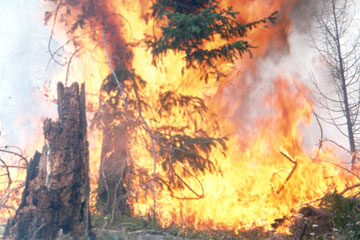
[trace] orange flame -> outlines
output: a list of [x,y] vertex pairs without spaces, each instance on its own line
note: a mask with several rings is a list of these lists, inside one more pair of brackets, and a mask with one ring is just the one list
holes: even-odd
[[[321,161],[337,158],[332,150],[321,152],[319,157],[315,161],[307,154],[302,146],[302,136],[301,125],[311,122],[312,106],[306,99],[303,94],[305,87],[295,82],[301,90],[292,90],[285,79],[279,78],[275,83],[275,88],[264,100],[264,104],[272,108],[274,112],[257,120],[256,128],[249,135],[243,134],[231,135],[228,143],[229,147],[225,156],[220,152],[212,152],[222,171],[222,175],[210,174],[203,176],[198,176],[205,194],[202,199],[192,200],[180,200],[171,198],[169,192],[163,191],[157,197],[158,204],[160,209],[158,214],[163,224],[167,225],[173,222],[201,228],[208,228],[233,230],[248,229],[254,226],[262,226],[266,229],[270,229],[274,220],[289,215],[299,209],[301,205],[323,196],[328,191],[346,188],[346,184],[353,184],[355,180],[331,164]],[[149,212],[152,206],[152,198],[134,204],[137,215],[144,215]],[[199,192],[202,192],[198,183],[192,179],[187,179]],[[181,196],[189,196],[189,191],[177,191],[172,195]],[[222,122],[221,129],[227,130],[232,123]],[[144,166],[151,166],[150,162],[143,162]],[[246,145],[242,139],[246,139]]]
[[[122,56],[122,59],[112,59],[114,65],[131,65],[135,72],[149,83],[142,92],[152,108],[143,111],[145,118],[156,117],[160,125],[162,121],[179,126],[186,125],[185,120],[175,116],[169,119],[162,119],[153,112],[161,89],[198,97],[205,100],[211,110],[208,117],[218,121],[219,125],[218,130],[210,124],[203,124],[204,130],[217,136],[226,135],[228,148],[225,155],[219,149],[210,153],[221,170],[221,174],[207,174],[184,180],[195,190],[176,190],[171,194],[165,189],[157,189],[156,201],[158,206],[157,215],[161,224],[166,225],[173,223],[190,225],[199,228],[206,228],[238,230],[259,226],[269,229],[274,220],[292,214],[303,204],[323,196],[325,192],[337,189],[342,190],[347,185],[354,183],[355,179],[327,161],[341,162],[334,149],[328,148],[321,150],[316,160],[311,157],[316,155],[317,149],[311,154],[306,153],[303,144],[303,129],[311,120],[313,106],[303,95],[308,91],[306,87],[294,80],[290,83],[281,76],[273,84],[273,89],[263,100],[262,114],[251,126],[250,132],[242,126],[249,124],[238,113],[243,109],[242,114],[247,114],[252,86],[257,83],[256,77],[260,70],[257,66],[258,61],[274,51],[281,51],[287,47],[287,35],[291,29],[289,15],[297,0],[271,0],[221,1],[221,7],[232,5],[234,10],[240,11],[239,22],[247,22],[259,19],[269,15],[275,11],[279,11],[278,21],[267,28],[259,27],[248,34],[249,41],[258,48],[254,49],[252,58],[245,57],[233,63],[218,63],[218,70],[228,76],[219,81],[214,76],[206,83],[199,80],[201,72],[195,69],[185,69],[184,54],[169,52],[158,67],[152,65],[151,52],[140,44],[133,44],[144,38],[144,34],[157,35],[154,21],[146,15],[151,4],[149,0],[130,1],[118,0],[107,0],[98,5],[94,15],[88,16],[91,24],[67,32],[69,22],[83,10],[75,2],[72,9],[62,8],[52,5],[53,15],[49,16],[50,22],[58,22],[54,32],[57,40],[64,45],[65,52],[69,53],[65,71],[55,76],[53,81],[73,81],[86,82],[89,120],[96,118],[99,92],[102,81],[111,71],[105,47],[105,39],[109,46],[109,50],[112,56]],[[91,185],[92,190],[96,189],[100,157],[102,134],[100,130],[90,127]],[[136,164],[150,172],[153,172],[153,160],[144,146],[140,137],[146,133],[139,131],[129,150]],[[142,199],[129,199],[135,215],[144,216],[151,212],[153,197],[140,194]],[[183,197],[193,196],[195,191],[202,198],[194,200],[173,198],[172,195]],[[81,40],[81,47],[77,46],[77,41],[68,41],[69,37]],[[131,53],[124,51],[128,44],[132,44]],[[143,191],[144,186],[138,185],[137,191]],[[139,183],[139,179],[134,179],[134,184]],[[162,174],[160,165],[157,173]],[[104,33],[104,26],[110,30]],[[96,197],[93,193],[92,198],[94,203]],[[84,6],[88,2],[83,0]],[[118,50],[123,52],[117,55]]]

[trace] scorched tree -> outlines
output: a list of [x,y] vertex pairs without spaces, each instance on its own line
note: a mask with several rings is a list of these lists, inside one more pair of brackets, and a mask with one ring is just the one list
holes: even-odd
[[[159,67],[169,52],[184,54],[185,66],[182,71],[183,73],[189,69],[201,71],[200,81],[208,81],[209,78],[218,79],[224,75],[217,67],[219,63],[231,62],[247,53],[251,55],[251,49],[255,47],[246,40],[246,34],[260,24],[275,22],[275,13],[263,19],[249,23],[239,22],[239,12],[233,10],[231,6],[223,9],[217,1],[203,0],[158,0],[153,2],[145,18],[152,18],[159,34],[155,36],[145,36],[141,42],[125,42],[115,23],[121,20],[131,25],[124,17],[112,12],[106,5],[91,0],[64,2],[55,0],[57,7],[53,14],[55,23],[58,9],[65,9],[63,19],[76,16],[74,21],[66,24],[77,49],[81,48],[81,34],[74,37],[74,33],[90,27],[92,31],[82,34],[91,34],[93,39],[106,51],[106,61],[112,72],[103,81],[100,96],[99,111],[95,118],[99,128],[103,129],[103,138],[102,157],[100,166],[98,196],[100,205],[105,212],[113,213],[120,209],[122,214],[132,213],[129,203],[136,201],[140,196],[144,197],[137,188],[143,187],[152,194],[154,203],[153,208],[154,218],[156,214],[156,201],[157,189],[167,189],[174,198],[195,199],[204,197],[204,192],[197,192],[185,179],[191,178],[201,184],[197,176],[206,172],[221,172],[211,154],[214,148],[226,149],[226,138],[220,134],[213,119],[208,118],[208,109],[203,99],[171,90],[159,90],[159,96],[155,96],[150,102],[145,94],[147,80],[140,77],[132,66],[133,48],[142,44],[151,51],[154,65]],[[141,144],[146,148],[153,161],[153,168],[149,170],[138,164],[132,156],[131,147]],[[187,196],[176,196],[173,191],[177,189],[184,189],[191,194]],[[173,121],[173,119],[182,119],[182,121]],[[210,128],[213,134],[208,134]],[[134,185],[136,180],[136,190]]]

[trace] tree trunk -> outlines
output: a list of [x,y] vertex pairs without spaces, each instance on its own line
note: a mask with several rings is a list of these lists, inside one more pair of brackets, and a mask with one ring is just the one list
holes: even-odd
[[59,119],[56,123],[49,119],[45,120],[43,129],[46,142],[42,154],[36,153],[28,167],[26,181],[21,203],[13,219],[9,220],[6,228],[5,239],[55,239],[62,236],[68,239],[77,239],[89,236],[90,228],[89,205],[88,201],[89,197],[89,181],[88,170],[89,166],[88,145],[86,133],[85,100],[84,85],[81,86],[81,91],[79,94],[79,87],[76,83],[66,89],[60,82],[58,85],[58,107]]
[[332,11],[334,19],[335,29],[335,38],[337,54],[339,65],[339,72],[342,90],[343,99],[344,105],[344,113],[346,118],[346,122],[348,133],[348,137],[350,149],[352,155],[351,166],[353,170],[355,168],[354,167],[356,159],[356,149],[353,128],[353,123],[351,119],[351,114],[349,106],[349,101],[346,82],[344,65],[343,61],[343,57],[341,49],[340,37],[339,30],[336,13],[335,2],[336,1],[332,0]]
[[103,136],[101,158],[101,163],[99,171],[99,181],[98,194],[102,209],[100,209],[106,213],[113,213],[118,210],[123,215],[130,215],[130,209],[127,203],[127,188],[130,184],[129,173],[128,152],[127,146],[128,138],[128,130],[125,122],[114,124],[113,122],[115,118],[109,112],[105,112],[102,119],[105,126],[103,129]]

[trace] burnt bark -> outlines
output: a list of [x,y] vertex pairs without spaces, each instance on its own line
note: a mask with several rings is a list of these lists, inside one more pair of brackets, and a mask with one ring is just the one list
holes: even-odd
[[49,119],[45,120],[43,129],[45,138],[45,145],[41,154],[36,152],[28,167],[26,181],[21,203],[13,219],[9,220],[6,228],[5,239],[55,239],[61,236],[67,239],[77,239],[89,236],[90,231],[89,200],[89,174],[88,176],[89,162],[88,145],[86,133],[85,98],[84,85],[81,86],[81,92],[79,92],[79,87],[76,83],[69,87],[64,87],[60,82],[58,85],[58,106],[59,120],[55,122]]

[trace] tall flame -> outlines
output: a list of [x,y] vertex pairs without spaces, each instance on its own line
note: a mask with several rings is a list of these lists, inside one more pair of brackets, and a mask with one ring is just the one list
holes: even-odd
[[[246,0],[242,1],[228,0],[220,1],[220,8],[232,5],[233,9],[240,12],[238,21],[245,22],[257,20],[268,16],[275,11],[279,11],[277,23],[266,28],[259,27],[249,33],[247,37],[250,43],[258,47],[253,50],[253,58],[246,56],[233,63],[219,63],[218,70],[228,76],[219,80],[214,76],[206,81],[200,81],[201,70],[186,68],[183,54],[168,53],[157,67],[153,66],[151,52],[140,44],[135,44],[144,38],[144,34],[151,36],[158,34],[153,21],[147,14],[152,1],[109,0],[96,3],[94,14],[86,15],[91,1],[84,0],[76,2],[69,1],[66,8],[61,7],[61,1],[55,1],[56,5],[50,3],[49,8],[53,11],[48,16],[48,23],[54,30],[54,36],[61,43],[68,54],[65,70],[54,77],[53,81],[75,81],[86,82],[87,97],[90,120],[97,117],[99,91],[103,80],[111,73],[112,64],[130,66],[148,83],[143,92],[151,107],[143,112],[146,119],[155,116],[151,108],[156,108],[160,91],[166,90],[202,98],[211,109],[207,117],[219,123],[218,129],[210,124],[204,124],[203,129],[217,136],[224,135],[228,137],[226,153],[215,149],[211,154],[222,172],[209,173],[185,180],[201,198],[191,199],[194,193],[187,190],[175,190],[172,194],[165,189],[157,189],[156,199],[158,207],[157,216],[162,225],[167,225],[173,223],[190,225],[199,228],[208,227],[216,229],[248,229],[255,225],[268,229],[275,219],[290,215],[305,203],[321,197],[328,191],[336,189],[341,190],[356,180],[328,161],[344,161],[336,155],[336,151],[330,148],[308,154],[303,147],[303,128],[312,121],[313,106],[303,94],[309,91],[305,86],[295,80],[290,81],[280,76],[273,83],[273,88],[262,101],[261,108],[262,115],[251,124],[245,121],[250,113],[252,86],[257,84],[261,69],[256,64],[273,51],[281,51],[287,47],[287,36],[291,29],[290,13],[297,0]],[[153,172],[153,160],[141,139],[144,132],[138,132],[129,149],[134,161],[148,172]],[[100,157],[102,134],[100,130],[90,128],[90,147],[92,182],[92,190],[96,189]],[[129,199],[135,215],[144,216],[151,212],[153,205],[153,197],[143,194],[141,199]],[[88,18],[90,23],[68,31],[69,22],[73,24],[80,13]],[[156,116],[158,124],[170,122],[179,126],[186,125],[180,117],[174,117],[166,120]],[[138,191],[143,191],[144,186],[138,185]],[[70,37],[80,41],[69,41]],[[162,175],[160,165],[157,170]],[[139,179],[134,179],[134,184],[138,183]],[[173,198],[174,194],[183,198]],[[252,126],[248,130],[243,126]],[[91,196],[95,202],[95,193]]]
[[[88,92],[97,92],[103,79],[111,73],[111,64],[126,64],[133,67],[137,74],[148,82],[143,92],[150,105],[156,104],[161,89],[202,98],[211,106],[211,114],[216,113],[219,124],[219,130],[215,130],[212,126],[204,126],[205,130],[216,135],[228,135],[228,148],[225,155],[219,150],[213,151],[212,155],[221,169],[221,174],[207,174],[193,178],[185,179],[200,196],[203,191],[202,199],[188,200],[173,198],[172,195],[186,197],[195,195],[187,190],[176,190],[172,194],[164,189],[157,191],[156,200],[159,207],[157,214],[161,223],[165,225],[173,223],[202,227],[237,229],[249,228],[254,225],[269,228],[274,219],[286,216],[297,209],[304,203],[315,199],[334,188],[341,189],[355,180],[336,167],[320,160],[339,159],[331,149],[320,153],[315,160],[307,154],[302,145],[303,137],[302,128],[311,121],[313,106],[304,96],[307,88],[294,80],[290,83],[282,77],[274,81],[274,87],[263,100],[265,115],[256,120],[250,131],[242,131],[245,117],[239,116],[239,109],[248,109],[252,86],[256,81],[259,72],[258,61],[274,51],[280,51],[287,47],[287,36],[291,28],[289,14],[297,1],[277,0],[237,1],[229,0],[220,2],[221,7],[231,6],[240,12],[238,22],[250,22],[279,11],[277,23],[266,28],[258,28],[248,34],[249,41],[257,47],[253,52],[253,58],[245,57],[231,64],[225,62],[218,65],[218,70],[229,77],[219,80],[214,77],[207,82],[199,81],[201,72],[195,69],[185,69],[184,54],[168,53],[159,66],[153,66],[151,52],[140,44],[133,44],[143,39],[145,34],[154,36],[158,34],[153,20],[146,15],[152,1],[129,1],[111,0],[98,5],[94,16],[90,16],[92,25],[79,28],[73,35],[82,35],[82,47],[92,51],[83,51],[77,57],[77,63],[73,62],[70,68],[75,73],[81,73],[70,78],[75,81],[86,81]],[[143,132],[139,132],[130,148],[131,155],[136,163],[149,171],[153,171],[153,160],[141,141]],[[153,197],[144,195],[142,199],[129,200],[136,215],[145,215],[152,211]],[[92,153],[92,171],[95,175],[98,170],[99,154]],[[158,117],[157,122],[167,121],[178,126],[185,125],[180,118],[162,119]],[[154,111],[144,109],[144,116],[149,118],[154,116]],[[97,39],[93,39],[91,34],[85,34],[91,31],[99,31]],[[89,104],[97,107],[97,100],[89,98]],[[131,51],[126,49],[126,43],[132,44]],[[108,56],[109,52],[113,57],[109,64]],[[93,60],[94,52],[95,48],[97,62]],[[95,140],[93,146],[100,146]],[[94,131],[96,136],[102,134]],[[102,19],[98,16],[109,16]],[[86,7],[87,1],[82,1]],[[122,58],[116,60],[116,55]],[[101,142],[101,136],[96,139]],[[59,78],[65,79],[66,75]]]

